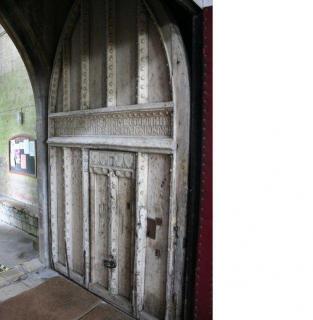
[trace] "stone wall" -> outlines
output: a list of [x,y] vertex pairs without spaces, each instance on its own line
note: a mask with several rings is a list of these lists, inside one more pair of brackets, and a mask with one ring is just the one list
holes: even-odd
[[[21,58],[15,46],[7,34],[0,27],[0,194],[12,198],[28,205],[38,207],[37,184],[37,179],[33,177],[18,175],[9,172],[9,139],[17,135],[29,135],[36,139],[36,114],[33,93],[27,71]],[[23,111],[23,124],[18,124],[17,119],[17,113]],[[36,215],[36,211],[31,215]]]
[[17,202],[8,200],[0,200],[0,220],[21,230],[35,237],[38,237],[38,218],[33,216],[32,217],[33,208],[25,207],[22,203],[22,205]]

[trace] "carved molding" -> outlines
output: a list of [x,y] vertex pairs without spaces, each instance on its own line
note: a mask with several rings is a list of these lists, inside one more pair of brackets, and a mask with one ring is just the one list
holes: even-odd
[[128,112],[127,111],[118,113],[104,113],[96,115],[74,116],[68,116],[55,118],[51,118],[51,121],[54,121],[55,135],[57,137],[72,136],[101,136],[105,135],[116,136],[147,136],[172,137],[172,111],[167,110],[153,111],[146,110],[136,112],[132,111]]
[[57,137],[49,138],[47,142],[50,146],[65,147],[65,146],[69,147],[86,148],[104,150],[115,150],[133,152],[138,152],[138,151],[161,154],[172,154],[177,150],[177,146],[171,138],[157,137],[151,137],[148,139],[145,137],[134,137],[112,136],[92,136],[90,137]]
[[115,0],[107,0],[106,5],[107,3],[107,19],[106,17],[107,25],[107,77],[106,81],[107,85],[107,106],[112,107],[116,105],[116,44],[115,37],[116,39],[115,20]]
[[81,0],[81,108],[85,110],[89,108],[89,31],[89,1],[87,0]]
[[144,104],[125,105],[110,107],[99,108],[95,109],[83,110],[73,110],[68,112],[64,112],[50,113],[48,117],[51,118],[59,118],[71,116],[76,117],[80,116],[97,115],[104,113],[114,113],[131,112],[129,111],[136,112],[140,112],[145,110],[154,111],[166,110],[172,112],[174,108],[174,104],[171,100],[167,102],[148,103]]
[[65,243],[67,271],[73,270],[73,262],[72,257],[73,259],[72,232],[72,205],[73,201],[72,196],[73,196],[71,188],[73,180],[72,171],[72,163],[73,161],[72,156],[72,152],[70,148],[64,148],[64,173],[65,195]]
[[55,148],[50,148],[49,152],[50,158],[50,190],[51,194],[50,201],[51,225],[52,235],[52,253],[53,261],[54,263],[58,262],[58,230],[57,209],[58,211],[57,204],[57,195],[56,191],[58,186],[57,175],[57,149]]
[[148,54],[149,49],[148,38],[148,19],[146,11],[141,1],[139,1],[137,9],[138,11],[138,70],[138,103],[146,103],[148,100],[148,76],[149,78],[148,69],[148,65],[149,63],[148,58],[149,52]]

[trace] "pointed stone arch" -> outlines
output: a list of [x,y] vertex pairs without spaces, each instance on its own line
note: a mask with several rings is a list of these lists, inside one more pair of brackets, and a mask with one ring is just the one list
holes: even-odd
[[[48,177],[47,172],[48,164],[46,139],[47,141],[47,111],[46,107],[47,101],[47,96],[50,72],[47,62],[44,57],[44,52],[38,46],[32,33],[28,33],[27,39],[31,41],[28,43],[23,42],[23,26],[18,31],[12,24],[8,13],[7,17],[4,11],[0,13],[0,22],[16,47],[25,65],[31,83],[34,96],[36,111],[36,124],[37,146],[37,158],[38,202],[38,214],[39,226],[38,230],[39,246],[39,255],[41,260],[45,265],[49,265],[49,236],[48,220],[47,185]],[[30,29],[26,22],[23,22],[25,29]]]

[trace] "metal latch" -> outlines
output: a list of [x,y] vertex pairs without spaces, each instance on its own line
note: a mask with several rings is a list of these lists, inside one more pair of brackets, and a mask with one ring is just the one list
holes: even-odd
[[104,267],[111,269],[112,269],[116,268],[117,264],[116,266],[116,261],[112,258],[107,258],[109,259],[104,259],[103,261]]

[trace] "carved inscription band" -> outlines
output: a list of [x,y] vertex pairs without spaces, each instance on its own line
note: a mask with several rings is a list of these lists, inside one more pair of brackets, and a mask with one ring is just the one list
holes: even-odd
[[134,169],[135,165],[135,163],[134,154],[128,153],[130,152],[125,153],[121,152],[107,151],[105,153],[101,151],[91,151],[90,154],[90,166],[93,167],[119,168],[122,169]]
[[73,136],[100,136],[104,135],[131,136],[149,136],[172,137],[172,111],[165,110],[167,111],[148,111],[115,113],[110,114],[106,113],[95,115],[89,115],[84,117],[64,116],[66,117],[51,119],[54,121],[55,135],[56,137]]

